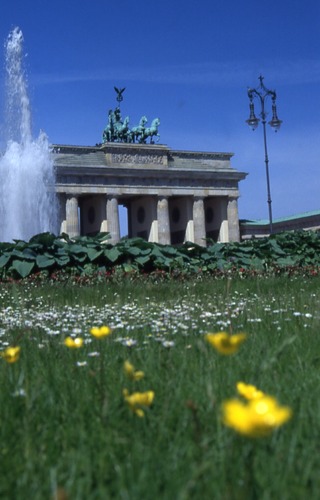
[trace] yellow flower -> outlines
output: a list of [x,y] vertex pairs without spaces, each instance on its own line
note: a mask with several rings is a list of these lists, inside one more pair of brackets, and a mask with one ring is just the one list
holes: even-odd
[[144,417],[144,410],[140,407],[149,407],[152,403],[155,395],[153,391],[139,392],[132,393],[130,396],[127,389],[123,389],[123,396],[131,411],[140,417]]
[[141,380],[144,376],[144,372],[135,370],[135,368],[128,360],[124,362],[124,371],[127,377],[132,380],[135,381]]
[[102,338],[107,336],[111,334],[112,332],[111,328],[107,326],[103,326],[99,327],[95,327],[91,328],[90,332],[94,337],[98,338]]
[[224,402],[222,409],[222,418],[225,425],[232,428],[239,433],[248,437],[261,437],[270,435],[276,428],[282,425],[290,419],[292,413],[289,407],[279,405],[276,399],[265,394],[264,396],[259,398],[250,400],[246,402],[234,399]]
[[65,346],[69,347],[70,348],[81,348],[83,345],[83,339],[80,337],[74,338],[74,339],[71,337],[66,337],[64,341]]
[[246,399],[249,400],[260,398],[264,396],[265,395],[262,391],[258,389],[253,385],[249,384],[245,384],[244,382],[239,382],[238,381],[237,386],[238,393]]
[[19,347],[9,347],[4,350],[4,351],[0,353],[3,358],[9,363],[14,363],[19,359],[21,348]]
[[237,352],[241,343],[246,339],[246,334],[242,333],[231,335],[225,332],[220,332],[218,333],[209,333],[205,335],[206,341],[216,349],[220,354],[229,355],[233,354]]

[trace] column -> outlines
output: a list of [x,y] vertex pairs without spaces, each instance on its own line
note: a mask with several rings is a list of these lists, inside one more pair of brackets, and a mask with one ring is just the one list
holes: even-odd
[[66,204],[66,232],[70,238],[72,238],[80,235],[79,213],[78,208],[78,197],[73,195],[67,195]]
[[150,195],[150,199],[148,201],[148,209],[150,213],[150,226],[149,237],[148,242],[158,243],[158,229],[157,208],[157,197],[152,196],[152,198]]
[[239,218],[238,213],[238,207],[237,198],[235,197],[229,197],[228,199],[227,210],[229,241],[230,242],[239,242],[240,240]]
[[205,247],[206,243],[205,239],[206,237],[205,220],[204,199],[199,197],[195,197],[193,201],[193,211],[194,233],[194,243]]
[[110,233],[111,239],[107,241],[113,244],[117,244],[120,240],[120,226],[119,221],[118,200],[115,196],[107,196],[106,208],[107,230]]
[[193,198],[189,196],[186,200],[186,219],[187,217],[186,226],[185,237],[185,241],[194,242],[194,232],[193,211]]
[[66,197],[65,193],[61,193],[63,194],[59,194],[58,201],[59,201],[58,216],[58,222],[60,225],[60,234],[65,233],[67,232],[66,225]]
[[158,231],[158,242],[161,244],[171,244],[170,230],[169,209],[168,197],[159,197],[157,203],[157,209]]

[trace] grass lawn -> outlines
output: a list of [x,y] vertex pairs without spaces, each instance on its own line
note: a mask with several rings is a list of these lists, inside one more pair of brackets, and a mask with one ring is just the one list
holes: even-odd
[[[127,500],[244,499],[275,500],[318,499],[320,490],[320,278],[260,278],[255,279],[188,281],[182,283],[142,284],[129,283],[80,287],[67,285],[0,285],[0,349],[3,354],[10,345],[21,347],[19,359],[11,363],[0,357],[0,498],[18,500],[93,500],[113,498]],[[266,437],[254,438],[244,437],[222,423],[221,406],[224,401],[238,396],[236,386],[239,381],[254,385],[292,410],[292,418]],[[244,331],[248,336],[234,355],[220,355],[205,339],[205,333],[221,331],[236,334]],[[144,416],[138,416],[123,396],[125,388],[128,393],[154,391],[154,400],[144,409]],[[145,376],[138,380],[130,379],[123,369],[126,359]],[[90,328],[108,325],[113,332],[101,340],[91,335]],[[69,348],[63,343],[67,337],[84,339],[81,348]]]

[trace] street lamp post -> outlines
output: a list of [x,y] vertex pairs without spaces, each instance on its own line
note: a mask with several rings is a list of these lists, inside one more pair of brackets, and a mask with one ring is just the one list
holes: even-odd
[[267,147],[266,126],[266,118],[267,114],[265,110],[265,101],[268,96],[270,96],[272,100],[272,118],[269,122],[269,125],[274,128],[277,133],[281,125],[282,121],[278,119],[276,107],[276,93],[274,90],[270,90],[266,88],[263,82],[264,77],[260,75],[259,79],[261,83],[257,89],[252,88],[248,88],[248,95],[250,102],[250,114],[249,119],[245,121],[254,131],[257,127],[260,120],[255,116],[254,107],[254,97],[260,99],[261,109],[260,115],[263,128],[264,145],[267,188],[267,198],[269,213],[269,219],[270,235],[273,231],[272,224],[272,206],[269,171],[269,163]]

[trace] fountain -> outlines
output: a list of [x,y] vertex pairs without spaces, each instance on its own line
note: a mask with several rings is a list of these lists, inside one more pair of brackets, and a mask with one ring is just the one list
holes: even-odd
[[19,28],[15,28],[9,35],[5,45],[6,69],[6,102],[5,137],[6,149],[4,154],[0,155],[0,241],[10,241],[14,239],[28,240],[36,234],[47,231],[56,232],[57,228],[57,202],[54,190],[55,180],[53,156],[45,133],[41,131],[36,139],[32,139],[31,124],[31,110],[23,64],[23,34]]

